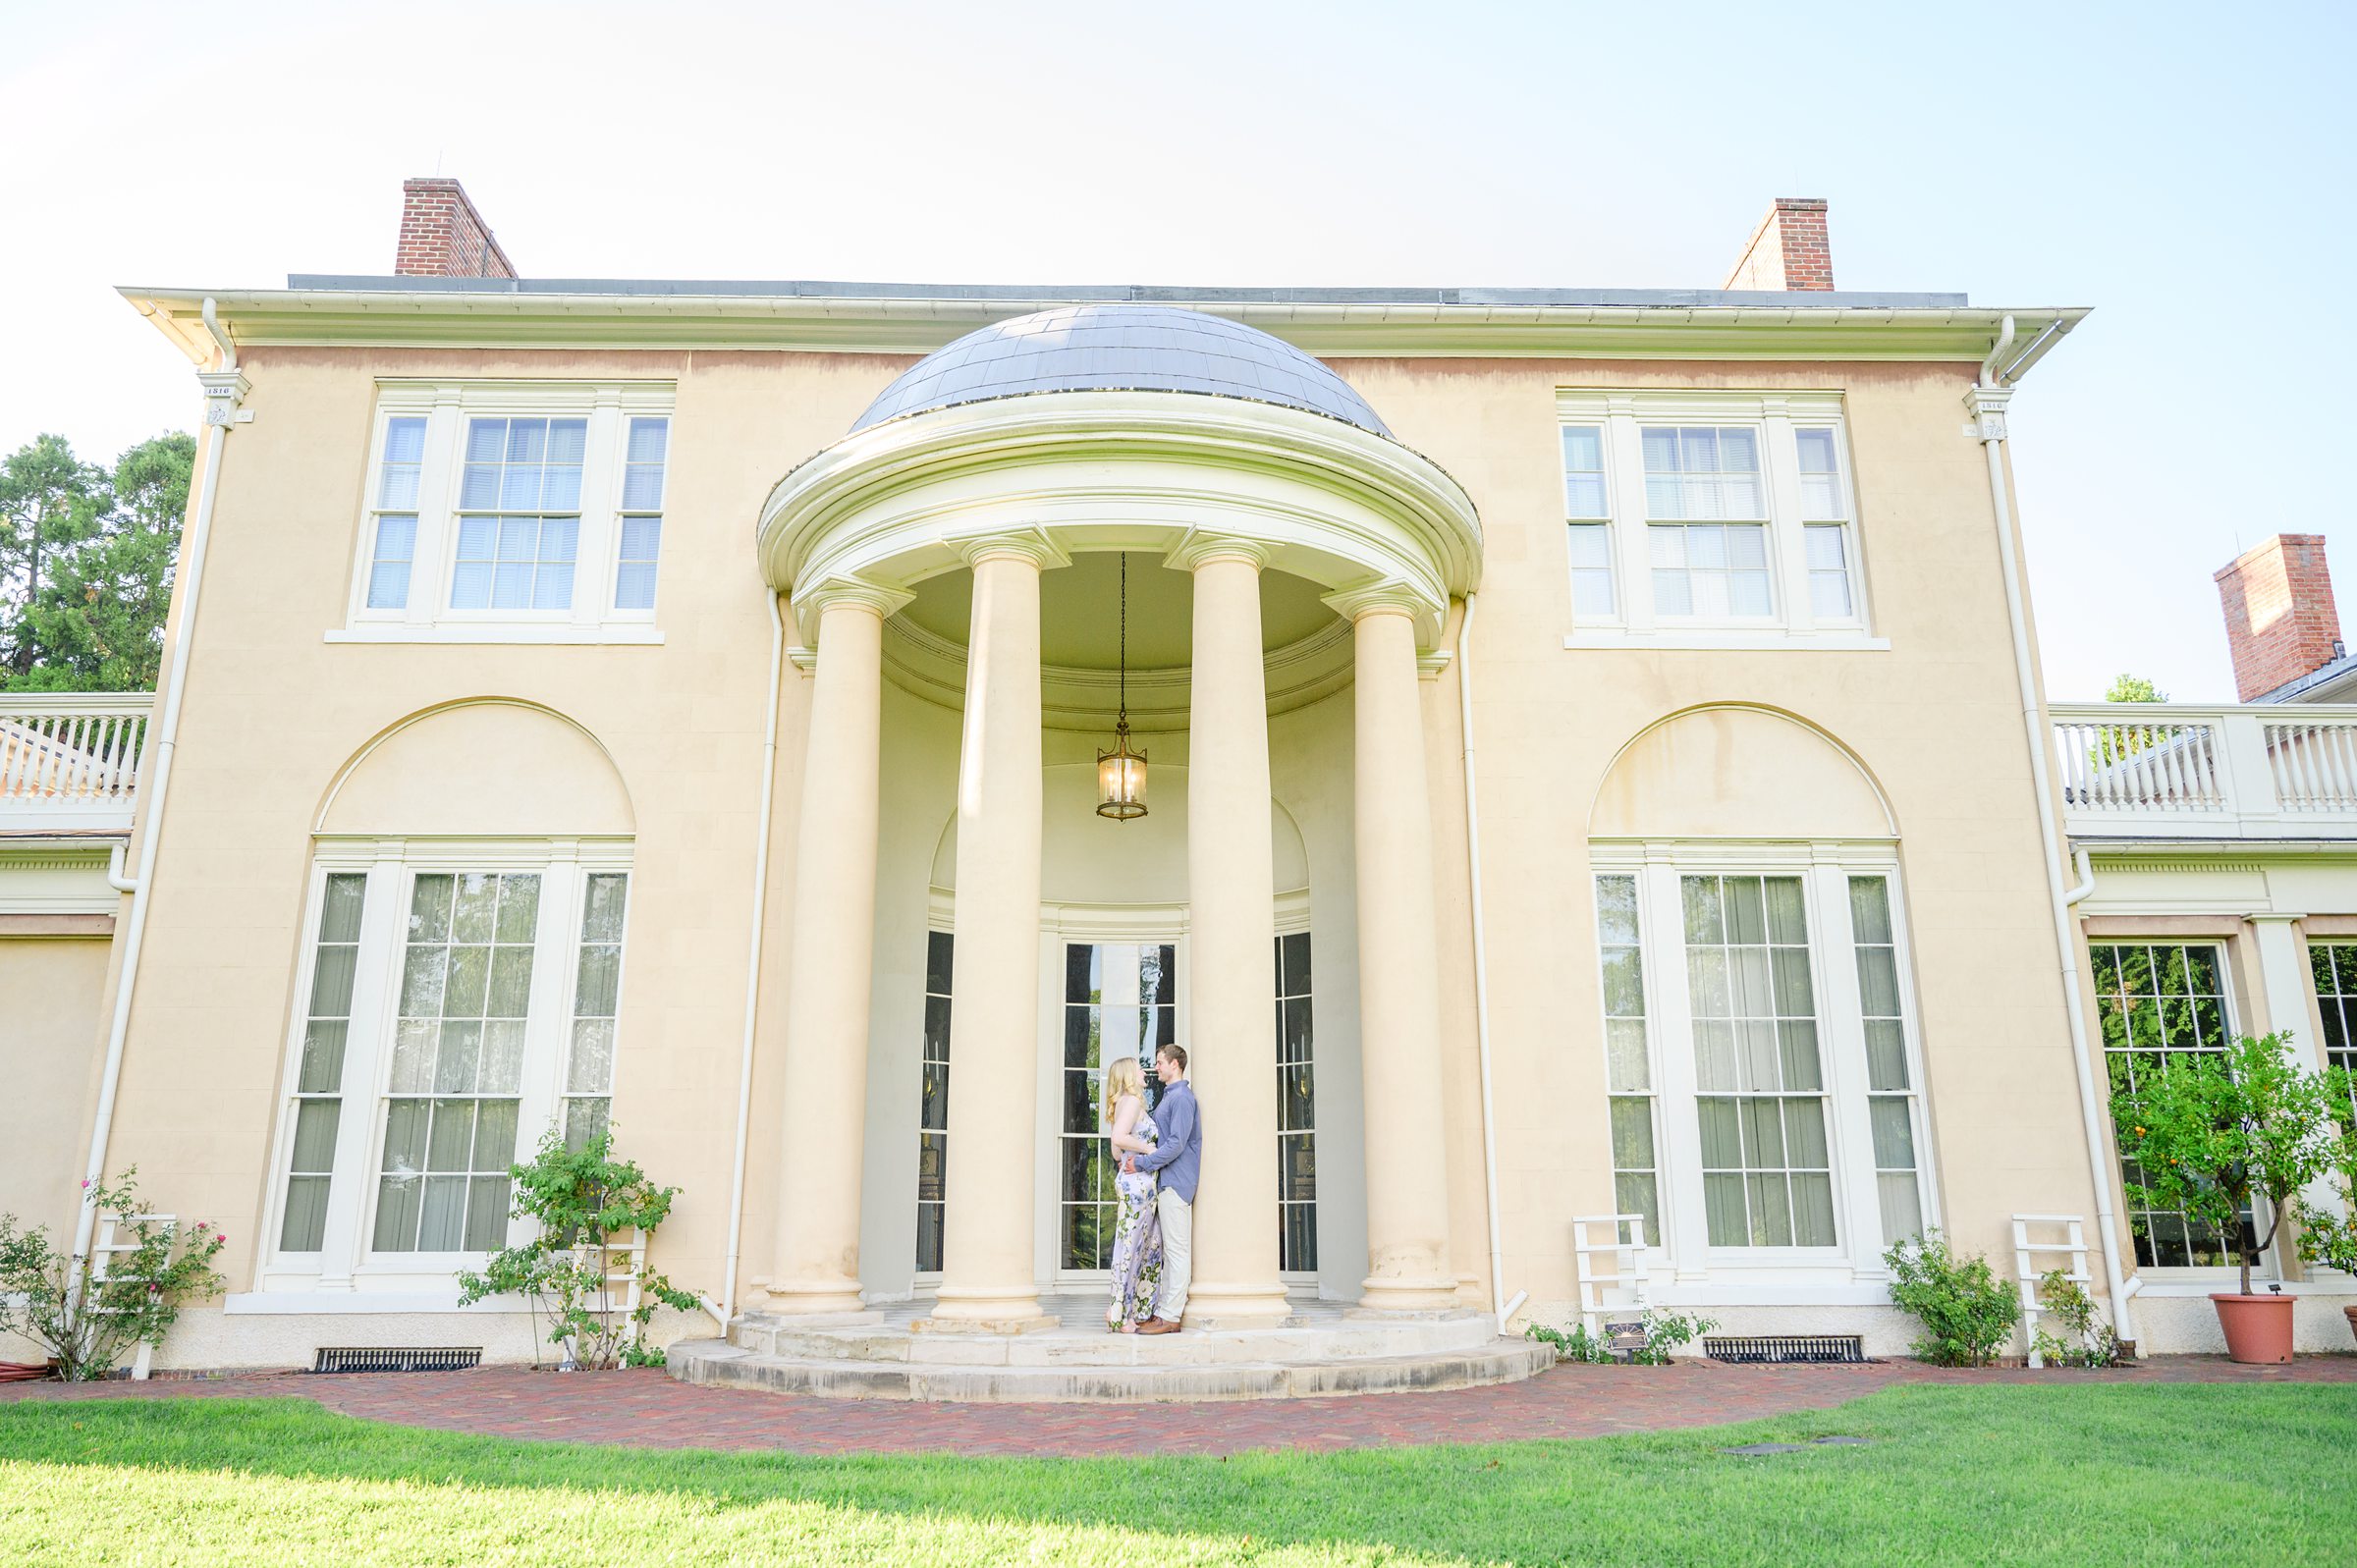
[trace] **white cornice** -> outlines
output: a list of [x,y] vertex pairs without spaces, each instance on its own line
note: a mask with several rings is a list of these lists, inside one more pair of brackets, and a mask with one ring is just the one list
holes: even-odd
[[[218,316],[240,348],[327,345],[596,349],[765,349],[923,354],[981,325],[1075,301],[1069,297],[848,297],[802,295],[337,289],[213,291]],[[1946,304],[1669,303],[1444,302],[1408,299],[1343,300],[1187,298],[1174,302],[1253,325],[1318,355],[1982,360],[2008,313],[2025,336],[2057,319],[2074,323],[2088,312],[2081,308],[2001,310]],[[119,291],[198,364],[210,363],[216,349],[200,320],[202,290],[127,288]]]

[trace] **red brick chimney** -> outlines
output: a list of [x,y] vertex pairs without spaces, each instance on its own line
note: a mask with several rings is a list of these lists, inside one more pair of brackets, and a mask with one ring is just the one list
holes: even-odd
[[1782,292],[1788,291],[1825,292],[1835,289],[1827,231],[1827,201],[1819,198],[1777,197],[1758,226],[1743,252],[1721,286],[1725,290]]
[[398,275],[474,277],[512,279],[519,275],[457,180],[433,178],[406,180],[401,230],[394,272]]
[[2214,574],[2219,583],[2239,701],[2250,702],[2319,669],[2340,656],[2340,631],[2326,557],[2326,539],[2317,535],[2279,534],[2253,548]]

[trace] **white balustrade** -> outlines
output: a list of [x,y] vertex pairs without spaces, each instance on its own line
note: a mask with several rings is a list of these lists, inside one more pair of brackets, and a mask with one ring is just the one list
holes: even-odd
[[2051,704],[2056,756],[2069,833],[2094,837],[2277,838],[2357,837],[2357,705]]
[[123,830],[130,824],[153,696],[149,694],[0,694],[0,831],[68,832]]

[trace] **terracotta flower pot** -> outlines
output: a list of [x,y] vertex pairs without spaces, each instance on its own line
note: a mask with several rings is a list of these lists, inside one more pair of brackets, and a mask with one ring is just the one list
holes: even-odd
[[2352,1331],[2353,1336],[2357,1336],[2357,1306],[2342,1308],[2343,1312]]
[[2211,1297],[2220,1318],[2231,1361],[2248,1364],[2286,1364],[2293,1359],[2295,1298],[2289,1295],[2215,1293]]

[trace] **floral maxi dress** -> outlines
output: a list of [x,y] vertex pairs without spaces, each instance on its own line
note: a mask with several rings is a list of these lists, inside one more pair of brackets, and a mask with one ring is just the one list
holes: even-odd
[[[1111,1284],[1113,1314],[1120,1323],[1134,1325],[1153,1318],[1163,1266],[1163,1243],[1156,1206],[1157,1178],[1152,1172],[1121,1173],[1117,1157],[1115,1180],[1118,1204]],[[1142,1108],[1130,1134],[1151,1146],[1159,1140],[1151,1114]]]

